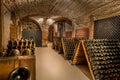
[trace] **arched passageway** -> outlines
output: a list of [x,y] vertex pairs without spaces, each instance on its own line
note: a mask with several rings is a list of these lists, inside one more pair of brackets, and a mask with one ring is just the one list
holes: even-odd
[[53,41],[54,39],[53,38],[57,37],[61,38],[65,37],[70,38],[72,38],[72,34],[73,28],[72,29],[73,25],[72,27],[72,21],[70,19],[63,17],[61,17],[57,19],[56,20],[49,28],[48,31],[49,31],[48,35],[48,39],[49,41]]

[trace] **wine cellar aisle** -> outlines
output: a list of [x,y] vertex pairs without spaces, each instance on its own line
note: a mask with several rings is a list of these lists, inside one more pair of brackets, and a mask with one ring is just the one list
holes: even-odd
[[71,65],[69,61],[65,60],[62,55],[59,55],[58,52],[57,52],[49,47],[46,47],[42,48],[36,48],[36,80],[91,80],[84,74],[83,73],[77,66],[73,65]]
[[0,80],[120,80],[120,0],[0,0]]

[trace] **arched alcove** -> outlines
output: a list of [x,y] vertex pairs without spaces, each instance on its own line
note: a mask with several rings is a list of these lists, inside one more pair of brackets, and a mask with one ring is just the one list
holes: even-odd
[[37,24],[34,20],[28,19],[24,19],[22,22],[22,38],[24,39],[28,39],[33,38],[36,44],[36,47],[41,47],[42,45],[42,31],[39,25],[40,24]]

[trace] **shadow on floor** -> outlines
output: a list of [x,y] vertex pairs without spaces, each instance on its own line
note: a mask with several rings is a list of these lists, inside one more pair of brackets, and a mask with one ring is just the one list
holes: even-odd
[[83,64],[79,65],[76,65],[76,67],[80,69],[87,77],[89,77],[90,80],[92,80],[92,75],[91,77],[90,71],[87,64]]
[[[73,65],[75,66],[79,69],[91,80],[92,80],[92,75],[91,77],[90,71],[88,67],[87,63],[83,64],[77,65]],[[71,65],[72,65],[72,61],[71,60],[67,60]],[[61,56],[64,58],[64,54],[58,54]]]

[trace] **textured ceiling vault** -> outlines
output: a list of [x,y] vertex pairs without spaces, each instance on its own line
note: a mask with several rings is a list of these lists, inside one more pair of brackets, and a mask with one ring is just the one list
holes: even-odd
[[29,15],[34,16],[48,17],[55,16],[60,16],[68,18],[72,20],[73,19],[78,23],[84,22],[88,20],[88,18],[90,15],[94,15],[97,19],[100,19],[106,17],[106,16],[109,17],[112,15],[112,16],[117,15],[120,13],[120,0],[3,0],[4,5],[10,10],[8,11],[15,11],[17,16],[21,18]]

